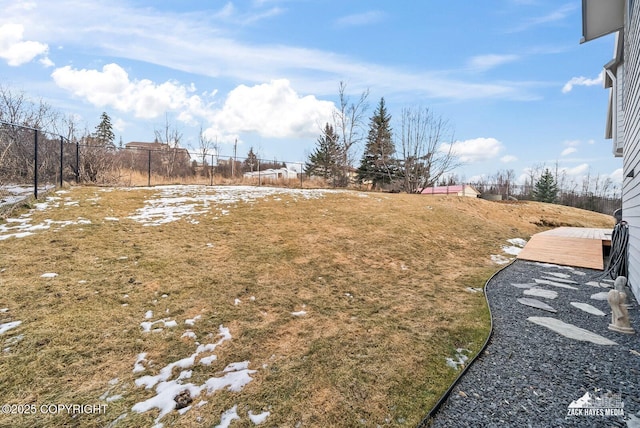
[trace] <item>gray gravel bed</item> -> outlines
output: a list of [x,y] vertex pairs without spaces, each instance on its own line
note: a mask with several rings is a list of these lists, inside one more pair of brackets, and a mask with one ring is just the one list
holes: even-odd
[[[633,306],[629,310],[632,325],[637,333],[633,335],[626,335],[608,330],[612,312],[607,301],[593,300],[590,295],[609,290],[584,284],[589,281],[601,279],[602,272],[586,269],[569,270],[518,260],[496,275],[485,287],[494,323],[493,335],[485,351],[467,371],[428,426],[437,427],[640,427],[640,355],[633,352],[640,352],[640,312],[633,295],[628,299]],[[538,283],[537,287],[555,291],[559,294],[555,299],[535,298],[555,308],[558,313],[552,313],[518,303],[517,298],[530,297],[523,294],[524,289],[511,285],[531,283],[535,279],[550,276],[545,272],[556,272],[570,275],[569,279],[579,283],[577,291]],[[568,405],[588,393],[600,398],[609,393],[620,394],[624,405],[624,416],[568,415]],[[616,341],[618,345],[606,346],[567,338],[547,328],[528,321],[527,317],[552,317]],[[569,302],[586,302],[604,312],[605,316],[592,315],[573,306]]]

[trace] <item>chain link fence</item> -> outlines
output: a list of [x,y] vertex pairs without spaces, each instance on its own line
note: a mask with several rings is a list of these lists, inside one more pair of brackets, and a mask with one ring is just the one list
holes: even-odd
[[[0,121],[0,205],[5,201],[11,202],[14,194],[24,194],[26,189],[31,189],[35,197],[47,189],[67,183],[87,183],[99,185],[148,186],[167,184],[248,184],[252,185],[275,184],[293,187],[319,187],[332,184],[321,179],[311,179],[304,174],[304,165],[300,162],[283,162],[252,157],[223,156],[216,154],[191,152],[186,149],[159,143],[129,143],[124,148],[110,144],[100,145],[77,141],[72,142],[63,137],[32,128]],[[621,197],[602,193],[568,191],[560,189],[556,203],[609,214],[621,207]],[[497,195],[503,200],[532,200],[532,185],[519,185],[508,183],[469,183],[484,195]],[[356,169],[350,168],[348,180],[355,184]]]

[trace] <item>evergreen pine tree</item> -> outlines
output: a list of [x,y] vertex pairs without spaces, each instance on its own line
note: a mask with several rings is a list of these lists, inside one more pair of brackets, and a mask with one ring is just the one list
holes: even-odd
[[342,170],[340,167],[340,162],[342,158],[342,151],[338,141],[339,137],[335,132],[333,127],[327,123],[321,136],[318,138],[316,147],[313,152],[309,157],[305,165],[305,174],[318,176],[332,182],[333,186],[337,186],[343,184]]
[[390,124],[391,116],[387,111],[384,99],[382,97],[379,104],[374,114],[370,119],[370,125],[366,145],[358,172],[358,180],[361,182],[367,181],[371,182],[374,188],[378,188],[383,184],[388,184],[394,179],[397,172],[397,167],[396,162],[393,156],[395,152],[395,146],[392,139],[392,130]]
[[542,202],[552,203],[556,202],[558,193],[558,189],[557,184],[552,173],[546,168],[544,172],[535,184],[532,193],[534,200]]
[[253,147],[250,147],[250,149],[247,155],[247,157],[243,163],[243,170],[246,172],[252,172],[258,169],[258,159],[256,155],[253,150]]
[[96,129],[94,136],[95,141],[101,146],[107,146],[114,147],[114,142],[115,136],[113,132],[113,127],[111,123],[111,119],[105,111],[101,115],[101,120]]

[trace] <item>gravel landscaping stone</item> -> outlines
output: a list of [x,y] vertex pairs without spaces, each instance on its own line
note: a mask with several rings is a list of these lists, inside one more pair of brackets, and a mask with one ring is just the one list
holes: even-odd
[[[638,335],[625,335],[608,330],[611,311],[606,301],[590,300],[594,287],[585,284],[590,281],[602,281],[602,272],[586,269],[568,269],[518,260],[499,273],[490,281],[485,290],[491,308],[493,321],[493,334],[486,349],[468,369],[434,417],[428,426],[443,427],[637,427],[640,420],[640,341]],[[578,283],[575,290],[558,288],[558,296],[554,301],[555,315],[519,303],[524,290],[512,285],[531,283],[555,270],[568,275]],[[614,345],[599,345],[566,337],[546,327],[527,320],[545,317],[559,320],[561,325],[571,325],[618,343]],[[624,405],[623,415],[598,415],[596,409],[569,409],[569,405],[575,405],[587,392],[595,398],[618,393]],[[629,311],[632,327],[640,333],[640,313],[637,302],[630,296],[631,307]],[[607,316],[595,316],[570,303],[587,302]],[[575,410],[585,410],[581,415]]]

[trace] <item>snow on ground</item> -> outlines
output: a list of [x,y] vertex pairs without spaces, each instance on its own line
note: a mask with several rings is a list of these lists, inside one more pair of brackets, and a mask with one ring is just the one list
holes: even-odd
[[221,416],[221,422],[214,428],[228,428],[233,420],[239,420],[240,418],[237,413],[237,405],[234,405],[232,408],[224,412]]
[[270,412],[264,412],[259,414],[255,414],[250,410],[249,409],[248,414],[248,415],[250,419],[255,425],[259,425],[265,422],[268,417],[269,415],[270,417]]
[[11,329],[18,327],[22,322],[23,321],[15,321],[11,322],[0,324],[0,335]]
[[456,349],[456,353],[454,358],[446,358],[446,365],[456,370],[457,370],[465,364],[468,359],[468,356],[464,354],[471,352],[467,349],[459,348]]
[[492,262],[499,265],[508,264],[511,260],[511,259],[504,257],[506,256],[498,255],[490,255]]
[[[526,240],[519,238],[513,238],[506,241],[512,245],[508,246],[502,246],[503,253],[514,256],[517,256],[522,250],[526,244]],[[502,265],[511,262],[514,258],[509,258],[503,255],[491,255],[491,260],[496,264]]]
[[[157,226],[185,218],[194,224],[199,224],[192,216],[212,214],[214,219],[230,214],[232,208],[239,203],[254,203],[259,200],[271,197],[278,200],[280,195],[290,195],[295,200],[320,198],[329,193],[340,193],[344,190],[314,189],[296,189],[242,186],[200,186],[196,185],[186,186],[179,185],[153,187],[157,192],[145,202],[145,206],[139,209],[128,218],[143,224],[143,226]],[[36,231],[52,229],[56,231],[67,226],[77,224],[91,224],[90,220],[80,217],[74,220],[60,221],[46,220],[38,224],[32,224],[30,217],[34,211],[44,211],[54,208],[78,206],[81,202],[65,196],[69,191],[60,190],[55,193],[63,196],[47,196],[43,202],[35,203],[32,211],[17,218],[8,218],[5,224],[0,224],[0,240],[12,238],[21,238],[33,235]],[[118,217],[104,217],[104,221],[113,222],[121,221]],[[117,190],[135,191],[141,189],[148,190],[150,188],[121,188]],[[101,189],[100,192],[109,192],[117,189]],[[94,201],[100,198],[91,198],[86,201]]]
[[239,203],[254,203],[258,200],[270,197],[276,198],[280,195],[291,195],[295,201],[299,198],[306,199],[313,199],[320,198],[329,193],[339,193],[345,191],[322,189],[296,189],[265,187],[237,186],[215,186],[211,187],[191,185],[193,186],[164,186],[153,188],[159,191],[154,194],[152,198],[145,201],[145,206],[137,210],[135,214],[127,217],[148,226],[157,226],[185,218],[189,218],[193,222],[192,216],[202,215],[211,213],[212,204],[216,217],[229,214],[231,209]]
[[[69,197],[51,196],[47,196],[43,202],[35,203],[33,209],[17,218],[7,218],[5,224],[0,224],[0,240],[8,239],[12,237],[17,238],[21,238],[33,235],[38,231],[51,229],[58,231],[63,228],[71,225],[84,224],[91,224],[90,220],[80,217],[74,220],[58,221],[47,219],[38,224],[31,224],[31,217],[34,211],[45,211],[52,208],[59,208],[62,206],[66,207],[79,205],[79,201],[73,199]],[[64,195],[70,192],[62,189],[54,193],[57,195]]]
[[[223,371],[224,375],[220,377],[211,377],[201,385],[196,385],[192,383],[182,383],[182,381],[191,377],[191,370],[187,370],[203,359],[208,358],[213,360],[214,354],[204,358],[202,354],[213,352],[216,348],[226,341],[231,340],[231,336],[228,329],[221,325],[219,328],[221,337],[215,344],[198,345],[195,352],[188,356],[167,365],[156,375],[145,375],[135,380],[136,386],[150,389],[155,387],[156,395],[144,401],[135,404],[131,409],[136,412],[141,413],[154,409],[159,409],[159,414],[155,422],[157,423],[166,415],[176,408],[176,402],[174,398],[180,394],[188,394],[192,401],[203,392],[211,394],[219,390],[227,389],[232,392],[239,392],[253,379],[250,375],[257,371],[248,369],[249,361],[228,364]],[[182,369],[177,378],[171,380],[174,368]]]
[[[208,367],[217,361],[217,355],[213,354],[216,348],[232,338],[229,328],[220,325],[218,335],[219,339],[216,343],[202,344],[196,343],[196,350],[188,356],[173,362],[160,369],[156,374],[146,374],[139,377],[135,380],[135,385],[149,390],[154,389],[155,395],[134,405],[132,411],[142,413],[155,409],[159,411],[158,415],[155,420],[155,427],[162,427],[161,419],[175,409],[181,415],[186,413],[194,407],[192,404],[201,393],[212,394],[220,390],[227,390],[231,392],[238,392],[254,379],[250,376],[257,371],[249,369],[249,361],[230,363],[222,371],[222,377],[211,377],[199,385],[186,381],[191,378],[193,372],[191,368],[197,365]],[[151,370],[147,365],[147,352],[138,354],[133,368],[133,373],[141,373]],[[237,412],[237,405],[222,414],[219,426],[228,426],[233,419],[241,419]],[[151,327],[157,322],[176,327],[178,322],[172,321],[158,320],[142,322],[143,332],[152,331]],[[249,414],[249,419],[264,422],[269,415],[264,413],[257,415]],[[187,402],[177,410],[177,397],[188,398]],[[185,320],[185,325],[192,326],[201,316]],[[191,330],[187,330],[181,337],[190,337],[195,339],[195,335]],[[144,318],[149,319],[154,315],[148,310]],[[202,400],[195,405],[197,409],[207,402]],[[119,399],[116,394],[107,398]],[[174,368],[178,372],[178,376],[174,376]]]
[[56,273],[51,272],[49,273],[45,273],[41,275],[41,278],[51,279],[56,277],[59,275]]
[[[17,185],[9,184],[0,186],[0,193],[5,195],[0,197],[0,207],[12,205],[20,202],[29,198],[33,194],[34,188],[33,186],[23,186]],[[53,188],[54,186],[50,185],[46,185],[46,186],[38,188],[38,191],[43,193],[48,190]]]

